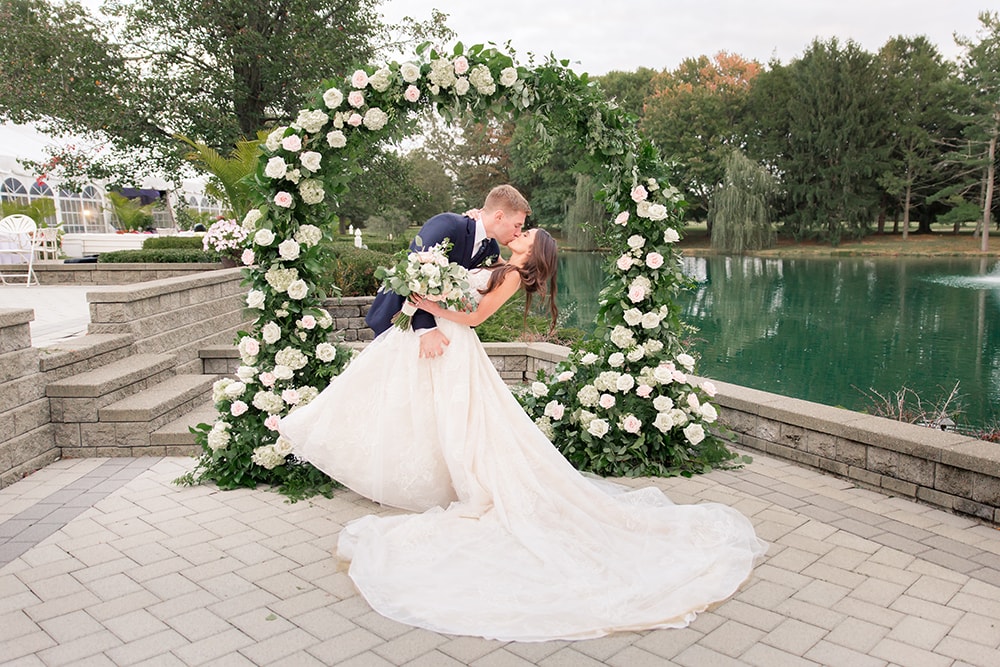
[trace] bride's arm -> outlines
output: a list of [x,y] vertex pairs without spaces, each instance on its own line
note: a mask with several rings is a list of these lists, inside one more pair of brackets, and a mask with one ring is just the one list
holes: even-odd
[[445,309],[435,302],[422,298],[416,302],[417,307],[428,312],[437,318],[443,318],[461,324],[469,326],[476,326],[486,320],[494,313],[516,292],[520,285],[520,277],[517,271],[510,271],[501,284],[482,297],[475,311],[467,312],[462,312]]

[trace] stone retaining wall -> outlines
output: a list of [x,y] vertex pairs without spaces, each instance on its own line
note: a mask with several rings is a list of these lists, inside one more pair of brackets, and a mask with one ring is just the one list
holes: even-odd
[[121,285],[195,274],[220,268],[222,264],[214,263],[162,263],[158,264],[138,263],[104,263],[66,264],[61,261],[36,261],[33,267],[40,284],[45,285]]

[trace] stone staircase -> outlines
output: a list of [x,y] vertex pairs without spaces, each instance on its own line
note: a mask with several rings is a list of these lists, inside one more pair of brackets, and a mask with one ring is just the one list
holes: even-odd
[[49,399],[52,421],[56,428],[56,439],[64,457],[145,456],[190,455],[199,453],[188,427],[215,420],[215,412],[211,400],[211,386],[220,375],[206,374],[176,373],[176,360],[173,354],[133,354],[106,364],[56,380],[46,385],[46,395]]

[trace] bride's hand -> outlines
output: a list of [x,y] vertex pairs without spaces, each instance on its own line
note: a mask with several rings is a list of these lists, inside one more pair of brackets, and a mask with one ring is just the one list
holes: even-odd
[[429,313],[436,316],[445,311],[438,303],[437,303],[420,295],[412,295],[416,298],[411,297],[411,300],[416,307]]

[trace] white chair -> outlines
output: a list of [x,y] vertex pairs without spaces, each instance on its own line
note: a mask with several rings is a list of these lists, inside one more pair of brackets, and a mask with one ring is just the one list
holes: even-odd
[[59,247],[59,227],[44,227],[38,229],[37,233],[40,237],[37,252],[38,259],[58,259],[60,250]]
[[[41,235],[37,233],[37,226],[33,219],[23,214],[15,214],[0,219],[0,265],[5,268],[0,273],[0,283],[7,285],[7,278],[24,278],[26,287],[32,284],[39,284],[33,268],[34,257],[40,245]],[[11,272],[6,270],[7,265],[21,269],[23,264],[27,270]]]

